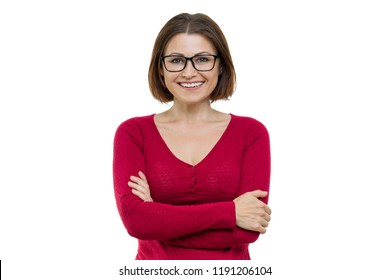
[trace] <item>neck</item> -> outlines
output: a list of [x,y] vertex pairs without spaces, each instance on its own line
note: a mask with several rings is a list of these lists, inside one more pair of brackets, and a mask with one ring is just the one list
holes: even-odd
[[167,112],[171,120],[184,122],[191,123],[202,121],[206,121],[212,119],[216,112],[210,105],[208,101],[200,104],[192,105],[176,103],[174,102],[172,106]]

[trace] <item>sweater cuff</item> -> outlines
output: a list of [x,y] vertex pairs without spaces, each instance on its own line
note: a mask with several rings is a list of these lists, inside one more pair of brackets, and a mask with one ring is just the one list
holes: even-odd
[[216,213],[219,221],[221,221],[221,225],[220,223],[221,228],[228,229],[234,229],[236,226],[236,218],[235,207],[235,203],[231,201],[232,202],[220,202],[220,205],[218,205],[218,212]]

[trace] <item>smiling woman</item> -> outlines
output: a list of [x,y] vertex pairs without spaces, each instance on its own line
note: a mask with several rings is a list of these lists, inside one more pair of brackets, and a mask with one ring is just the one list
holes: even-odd
[[[213,54],[217,52],[212,43],[205,37],[199,34],[190,34],[182,33],[174,36],[168,43],[165,49],[165,55],[161,57],[165,66],[161,74],[164,78],[164,82],[167,89],[173,96],[176,103],[180,100],[184,101],[186,99],[196,103],[200,102],[209,103],[209,96],[216,86],[218,81],[220,62],[217,60],[218,56]],[[189,59],[192,64],[186,64]],[[188,93],[190,89],[191,94]]]
[[117,129],[114,141],[114,153],[113,166],[115,195],[118,209],[125,227],[130,235],[139,239],[137,259],[250,259],[248,244],[256,241],[260,234],[264,234],[269,224],[271,211],[267,204],[270,178],[270,153],[268,132],[264,125],[255,119],[216,111],[210,106],[214,101],[229,98],[233,93],[235,85],[235,73],[227,42],[221,30],[213,20],[204,14],[179,14],[168,21],[157,36],[149,69],[149,86],[154,97],[161,102],[173,102],[167,112],[132,118],[123,122]]

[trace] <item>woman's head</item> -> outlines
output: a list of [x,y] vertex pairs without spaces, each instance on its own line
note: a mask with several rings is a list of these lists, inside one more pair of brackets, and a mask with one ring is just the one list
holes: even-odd
[[[165,79],[163,74],[166,70],[163,64],[162,57],[166,56],[167,47],[172,41],[172,37],[176,40],[180,38],[179,34],[200,35],[208,41],[212,45],[215,50],[215,55],[218,56],[216,65],[219,75],[218,80],[209,97],[211,102],[222,99],[227,99],[232,95],[235,88],[236,77],[234,68],[228,45],[224,35],[218,25],[210,18],[203,14],[194,14],[192,15],[185,13],[176,16],[169,20],[161,30],[157,36],[153,50],[149,71],[149,85],[153,96],[161,102],[168,102],[173,100],[173,96],[165,83]],[[205,72],[198,72],[201,74],[208,74]],[[191,61],[186,62],[191,64]]]

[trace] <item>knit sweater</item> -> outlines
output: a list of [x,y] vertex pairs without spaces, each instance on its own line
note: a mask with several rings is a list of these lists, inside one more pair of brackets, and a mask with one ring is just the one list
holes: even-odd
[[[168,260],[181,259],[213,259],[217,260],[232,259],[250,259],[248,245],[258,239],[260,233],[243,229],[236,226],[235,206],[233,199],[246,192],[260,189],[269,192],[270,172],[270,149],[268,132],[264,125],[255,119],[231,114],[231,120],[221,137],[208,154],[195,166],[181,160],[172,153],[161,136],[155,124],[153,115],[132,118],[123,122],[117,129],[114,140],[113,174],[115,197],[120,216],[129,235],[138,239],[138,252],[135,259],[164,259]],[[131,175],[138,176],[139,171],[145,172],[149,185],[153,202],[144,202],[133,194],[128,184]],[[260,199],[267,204],[268,197]]]

